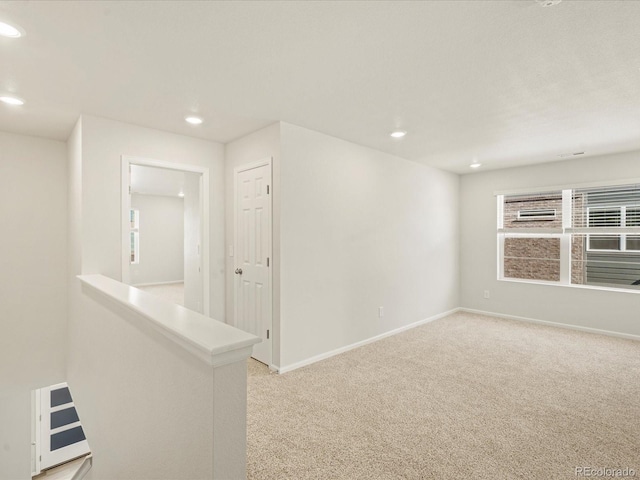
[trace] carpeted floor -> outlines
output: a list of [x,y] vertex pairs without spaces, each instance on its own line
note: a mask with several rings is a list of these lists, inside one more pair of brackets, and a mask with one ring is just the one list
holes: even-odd
[[248,399],[248,479],[575,479],[575,467],[633,468],[640,478],[640,342],[464,313],[457,314],[283,375],[270,374],[265,366],[251,360],[249,366]]

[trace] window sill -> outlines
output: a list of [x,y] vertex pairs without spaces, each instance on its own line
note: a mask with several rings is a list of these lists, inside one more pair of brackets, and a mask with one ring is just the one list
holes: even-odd
[[515,283],[532,284],[538,285],[560,287],[590,290],[595,290],[613,292],[636,294],[640,294],[640,289],[631,289],[610,287],[590,285],[563,284],[558,282],[535,280],[516,279],[504,278],[498,278],[497,280],[501,282]]

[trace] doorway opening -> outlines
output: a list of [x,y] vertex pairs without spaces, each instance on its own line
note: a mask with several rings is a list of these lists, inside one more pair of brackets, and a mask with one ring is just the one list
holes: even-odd
[[122,282],[209,316],[209,221],[208,216],[209,192],[207,168],[152,160],[135,157],[122,156]]

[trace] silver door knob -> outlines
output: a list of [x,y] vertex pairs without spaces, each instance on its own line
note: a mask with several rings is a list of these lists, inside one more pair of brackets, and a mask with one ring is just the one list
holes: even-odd
[[235,273],[236,274],[242,275],[243,272],[241,268],[236,268]]

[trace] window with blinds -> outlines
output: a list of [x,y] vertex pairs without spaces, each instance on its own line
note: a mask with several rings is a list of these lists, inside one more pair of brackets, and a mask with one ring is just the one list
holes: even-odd
[[586,285],[632,289],[640,289],[640,184],[556,190],[514,195],[498,195],[498,227],[499,279],[543,282],[567,285]]

